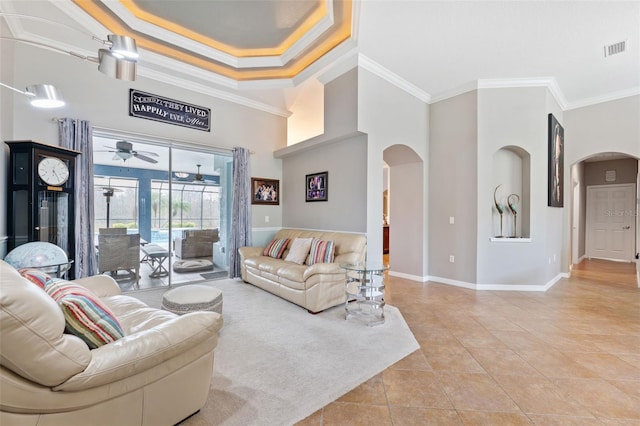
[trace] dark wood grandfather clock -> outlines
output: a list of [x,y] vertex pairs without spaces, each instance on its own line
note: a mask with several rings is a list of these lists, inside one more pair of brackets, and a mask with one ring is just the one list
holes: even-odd
[[[43,241],[52,243],[62,248],[67,254],[69,259],[73,260],[75,255],[74,208],[75,166],[76,156],[82,152],[57,146],[27,140],[5,142],[10,148],[9,170],[8,177],[7,210],[8,251],[22,244],[35,241]],[[69,273],[70,278],[75,278],[73,269]]]

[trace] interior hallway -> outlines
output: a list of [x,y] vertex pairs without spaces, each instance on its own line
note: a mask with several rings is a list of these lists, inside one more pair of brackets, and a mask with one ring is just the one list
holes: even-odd
[[[400,309],[420,345],[420,349],[304,420],[299,425],[406,425],[447,424],[522,425],[621,425],[640,424],[640,289],[630,283],[635,281],[635,264],[615,264],[593,260],[584,262],[574,270],[570,279],[563,279],[545,293],[484,291],[480,292],[434,283],[423,284],[393,277],[388,277],[386,302]],[[385,347],[382,342],[362,358],[373,356]]]

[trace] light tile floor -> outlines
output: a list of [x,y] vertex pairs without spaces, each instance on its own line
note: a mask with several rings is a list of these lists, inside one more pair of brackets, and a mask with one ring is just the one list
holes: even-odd
[[420,345],[420,349],[302,421],[299,425],[529,425],[640,425],[640,290],[636,285],[635,265],[585,259],[573,272],[571,279],[563,279],[546,292],[519,292],[475,291],[434,283],[423,284],[393,277],[387,279],[386,302],[400,309]]

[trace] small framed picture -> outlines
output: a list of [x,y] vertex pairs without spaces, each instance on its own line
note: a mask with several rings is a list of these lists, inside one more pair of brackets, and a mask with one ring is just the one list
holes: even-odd
[[251,178],[252,196],[252,204],[273,205],[279,205],[280,195],[279,180],[260,178]]
[[324,172],[310,174],[306,175],[306,202],[319,201],[328,201],[328,172]]

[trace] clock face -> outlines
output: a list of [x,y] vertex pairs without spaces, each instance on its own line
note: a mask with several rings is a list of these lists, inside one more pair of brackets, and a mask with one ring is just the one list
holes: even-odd
[[45,157],[38,163],[38,175],[46,184],[54,186],[61,186],[69,179],[69,170],[67,164],[59,158],[51,157]]

